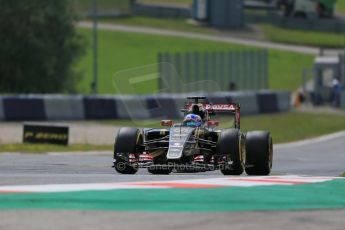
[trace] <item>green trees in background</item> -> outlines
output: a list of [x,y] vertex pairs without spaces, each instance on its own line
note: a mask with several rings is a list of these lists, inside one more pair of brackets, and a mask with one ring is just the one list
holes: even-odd
[[76,16],[69,0],[0,0],[0,93],[39,93],[74,92],[75,82],[81,77],[73,68],[74,63],[84,52],[84,38],[77,34],[75,28]]

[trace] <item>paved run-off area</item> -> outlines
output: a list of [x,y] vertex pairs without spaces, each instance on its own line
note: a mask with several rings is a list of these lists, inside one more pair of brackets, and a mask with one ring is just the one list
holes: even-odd
[[[345,170],[344,132],[312,140],[275,146],[274,164],[272,176],[264,178],[242,176],[238,177],[226,177],[217,172],[190,174],[174,174],[167,176],[156,176],[148,174],[145,170],[140,170],[137,175],[129,176],[115,174],[111,167],[112,157],[111,153],[93,154],[0,154],[0,229],[132,229],[136,228],[193,229],[246,229],[250,228],[271,229],[336,229],[343,230],[345,225],[345,180],[335,177]],[[251,187],[236,187],[241,183]],[[79,189],[81,184],[85,185],[84,189]],[[311,175],[306,177],[292,175]],[[22,187],[18,185],[33,185]],[[136,187],[129,189],[128,185]]]

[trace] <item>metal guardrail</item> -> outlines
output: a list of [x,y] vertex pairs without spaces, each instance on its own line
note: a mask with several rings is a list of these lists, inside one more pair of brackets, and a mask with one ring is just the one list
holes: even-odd
[[[164,94],[142,95],[122,95],[94,96],[72,95],[32,95],[0,96],[0,121],[32,121],[55,120],[93,120],[116,119],[130,119],[134,120],[141,119],[161,119],[179,118],[183,116],[181,109],[184,105],[187,96],[195,96],[195,93],[187,94]],[[290,93],[282,91],[237,91],[235,92],[226,92],[202,93],[202,95],[207,97],[211,103],[227,103],[236,102],[241,104],[241,115],[253,114],[283,112],[290,110]]]

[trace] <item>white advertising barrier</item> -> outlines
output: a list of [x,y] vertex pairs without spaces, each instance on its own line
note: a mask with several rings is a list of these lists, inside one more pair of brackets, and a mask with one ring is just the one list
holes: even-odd
[[282,112],[289,111],[291,107],[291,96],[290,92],[277,92],[278,104],[279,111]]
[[257,102],[257,97],[256,92],[235,92],[231,94],[232,96],[232,100],[235,102],[240,104],[241,108],[241,114],[244,115],[258,114],[260,110],[259,111],[259,106]]
[[137,96],[117,96],[116,99],[116,103],[118,115],[119,119],[151,119],[150,114],[147,108],[147,105],[145,97]]
[[84,107],[83,102],[83,96],[75,96],[55,95],[45,95],[43,96],[44,100],[44,104],[47,118],[47,120],[81,120],[85,119]]

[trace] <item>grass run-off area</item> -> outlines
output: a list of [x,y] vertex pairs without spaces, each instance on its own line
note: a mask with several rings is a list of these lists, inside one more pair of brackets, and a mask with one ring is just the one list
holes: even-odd
[[[113,76],[120,77],[127,76],[133,74],[140,75],[141,71],[145,72],[145,66],[157,63],[157,56],[159,52],[167,52],[171,53],[182,52],[209,52],[257,49],[254,47],[242,46],[229,44],[220,42],[202,41],[188,38],[181,38],[133,33],[99,30],[99,49],[98,53],[99,69],[99,93],[106,94],[115,94],[119,92],[113,87]],[[314,56],[285,51],[269,50],[269,85],[271,89],[293,90],[301,85],[301,76],[304,68],[312,66]],[[84,75],[78,86],[79,92],[84,93],[90,93],[90,86],[92,79],[92,31],[89,29],[78,29],[79,33],[85,36],[88,42],[87,53],[79,63],[77,67]],[[126,89],[121,89],[123,93],[144,94],[148,94],[157,92],[158,88],[157,80],[152,80],[147,82],[134,92]]]
[[309,31],[294,29],[289,29],[267,24],[261,24],[260,27],[263,32],[265,39],[273,42],[282,43],[302,45],[321,47],[332,48],[337,48],[344,47],[344,34],[328,32]]
[[336,12],[341,13],[345,13],[345,1],[343,0],[338,0],[336,4]]
[[[241,119],[241,131],[260,130],[266,130],[271,132],[275,143],[283,143],[301,140],[304,139],[311,138],[344,130],[345,124],[344,115],[324,114],[293,112],[292,112],[287,113],[283,113],[262,115],[244,116]],[[123,121],[105,121],[105,123],[112,124],[121,127],[125,126],[144,127],[159,127],[159,120],[135,121]],[[227,128],[232,127],[233,123],[232,117],[220,117],[215,119],[220,121],[220,128]]]
[[[344,115],[324,114],[291,112],[287,113],[250,116],[243,116],[241,120],[241,131],[260,130],[265,130],[270,131],[273,137],[274,143],[281,143],[290,142],[332,133],[343,130],[345,126],[345,122]],[[78,151],[82,152],[86,151],[99,150],[97,151],[107,150],[111,151],[113,147],[112,145],[92,145],[76,144],[68,146],[63,146],[43,144],[6,144],[4,145],[0,145],[0,152],[12,152],[35,153],[57,152]],[[115,120],[113,121],[103,121],[100,123],[121,127],[136,127],[140,128],[147,127],[160,128],[160,120],[131,121],[127,120]],[[221,124],[220,128],[228,128],[232,127],[233,121],[231,117],[219,117]]]

